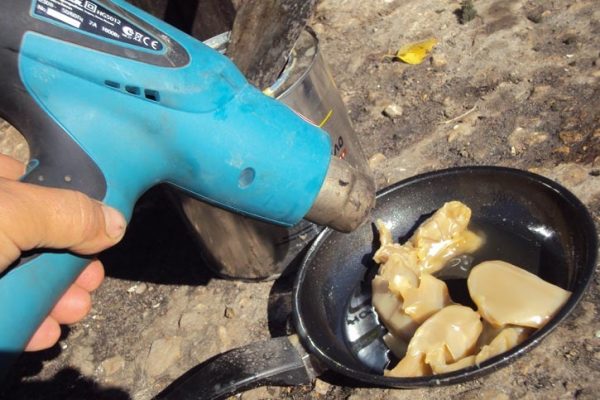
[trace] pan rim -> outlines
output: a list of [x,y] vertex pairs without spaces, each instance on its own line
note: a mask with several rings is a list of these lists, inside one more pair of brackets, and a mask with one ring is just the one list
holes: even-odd
[[558,183],[538,174],[514,168],[495,166],[462,166],[422,173],[400,181],[377,192],[376,199],[380,199],[401,188],[434,177],[438,178],[448,175],[470,173],[487,173],[491,172],[514,175],[550,189],[569,204],[583,222],[577,229],[583,231],[587,241],[585,252],[581,258],[586,262],[579,267],[582,278],[573,290],[569,299],[557,314],[545,326],[538,330],[522,344],[504,353],[487,360],[480,365],[459,370],[454,372],[424,377],[406,378],[387,377],[357,370],[337,361],[331,357],[313,340],[305,325],[301,310],[300,291],[304,284],[311,262],[317,255],[320,248],[334,231],[328,227],[322,231],[313,242],[303,258],[294,283],[292,299],[294,324],[298,335],[310,354],[312,354],[329,369],[336,372],[370,385],[389,387],[406,388],[428,387],[461,383],[488,374],[506,366],[538,345],[543,339],[569,316],[581,300],[591,282],[597,261],[598,243],[597,232],[591,216],[586,206],[570,191]]

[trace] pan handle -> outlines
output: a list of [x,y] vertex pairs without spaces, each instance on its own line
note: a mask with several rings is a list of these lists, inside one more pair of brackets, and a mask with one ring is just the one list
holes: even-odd
[[156,400],[216,400],[225,398],[249,389],[265,385],[282,386],[306,385],[312,382],[317,373],[309,360],[310,356],[304,351],[298,341],[297,336],[293,335],[288,337],[281,337],[255,343],[220,354],[202,363],[191,369],[175,381],[159,394]]

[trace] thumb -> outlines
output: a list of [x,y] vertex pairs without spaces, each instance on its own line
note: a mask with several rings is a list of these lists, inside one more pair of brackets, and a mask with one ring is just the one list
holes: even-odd
[[16,260],[22,251],[39,248],[65,249],[84,255],[96,253],[115,244],[124,236],[126,221],[120,212],[88,197],[80,192],[62,189],[49,188],[0,178],[0,271]]

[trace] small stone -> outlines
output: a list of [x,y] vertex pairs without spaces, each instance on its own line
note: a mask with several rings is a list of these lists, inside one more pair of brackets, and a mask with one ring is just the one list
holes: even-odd
[[436,69],[442,69],[446,67],[448,63],[444,55],[440,54],[435,54],[431,56],[431,66],[435,68]]
[[374,155],[369,158],[368,163],[370,168],[372,169],[376,169],[383,162],[387,159],[385,155],[382,153],[375,153]]
[[575,144],[581,142],[584,138],[583,134],[579,132],[575,131],[563,131],[559,133],[559,136],[562,142],[566,145],[570,145]]
[[588,352],[592,352],[594,350],[593,346],[592,346],[588,344],[588,345],[585,346],[585,348]]
[[403,112],[403,111],[402,107],[396,104],[390,104],[383,110],[383,114],[388,117],[393,119],[402,116]]
[[556,154],[565,155],[565,156],[570,154],[570,148],[567,146],[561,146],[556,148],[552,151],[552,152]]
[[541,22],[543,18],[543,14],[544,10],[541,6],[533,9],[527,12],[526,17],[527,19],[536,24]]
[[177,336],[173,336],[155,340],[152,344],[146,361],[145,370],[148,375],[152,377],[158,377],[181,358],[181,346],[182,338]]
[[331,387],[331,385],[326,382],[319,379],[316,379],[314,387],[314,391],[319,394],[323,396],[326,396]]
[[104,372],[105,375],[108,376],[112,375],[122,370],[125,366],[125,360],[119,355],[118,355],[108,358],[101,362],[100,366]]
[[448,135],[448,139],[447,139],[449,143],[453,142],[454,141],[460,136],[460,132],[456,131],[457,130],[452,130]]
[[225,318],[231,319],[235,317],[235,313],[234,309],[230,307],[226,307],[224,313]]
[[148,287],[146,283],[140,283],[135,290],[135,294],[142,294],[146,291]]
[[595,337],[598,338],[600,338],[600,330],[597,330],[595,333]]
[[83,375],[88,376],[93,375],[95,368],[93,361],[94,361],[93,351],[92,347],[86,346],[74,346],[70,359],[70,363],[75,367],[79,369]]

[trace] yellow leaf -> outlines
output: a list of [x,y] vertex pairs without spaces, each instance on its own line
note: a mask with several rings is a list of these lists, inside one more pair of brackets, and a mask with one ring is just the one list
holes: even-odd
[[395,57],[406,63],[411,64],[419,64],[423,62],[423,61],[432,49],[437,43],[437,40],[434,38],[430,38],[430,39],[420,42],[409,44],[404,46],[398,50]]

